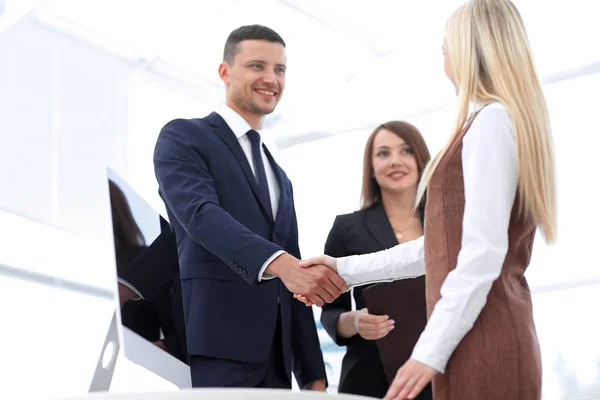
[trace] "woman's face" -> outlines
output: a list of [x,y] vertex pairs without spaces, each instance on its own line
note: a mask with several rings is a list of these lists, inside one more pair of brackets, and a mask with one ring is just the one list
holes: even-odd
[[418,184],[419,174],[417,163],[413,150],[402,138],[387,129],[383,128],[377,134],[373,143],[373,149],[372,160],[373,174],[382,191],[397,192],[407,190],[415,190]]
[[442,47],[443,54],[444,58],[444,71],[449,80],[451,81],[454,86],[456,90],[458,90],[457,85],[455,81],[454,71],[448,54],[447,42],[445,38]]

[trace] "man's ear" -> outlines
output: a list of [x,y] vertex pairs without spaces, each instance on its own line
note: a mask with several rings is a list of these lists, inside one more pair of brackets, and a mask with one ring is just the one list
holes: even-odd
[[218,70],[218,74],[221,79],[225,84],[229,84],[229,78],[230,80],[229,72],[229,68],[230,68],[229,64],[225,61],[219,65]]

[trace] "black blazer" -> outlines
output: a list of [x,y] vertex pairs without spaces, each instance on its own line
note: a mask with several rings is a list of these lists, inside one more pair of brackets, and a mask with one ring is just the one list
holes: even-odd
[[[347,347],[347,351],[342,362],[342,368],[338,391],[342,393],[347,393],[382,398],[388,390],[389,384],[386,378],[375,341],[366,340],[358,335],[348,338],[339,337],[337,331],[337,321],[341,314],[352,310],[350,292],[343,294],[330,304],[325,304],[322,309],[321,321],[325,329],[336,344]],[[398,243],[388,218],[381,203],[377,203],[368,209],[357,211],[353,213],[337,216],[327,239],[324,252],[334,257],[341,257],[359,254],[366,254],[376,252],[393,247]],[[366,308],[362,292],[367,286],[355,287],[353,291],[357,309]],[[419,400],[432,400],[430,384],[418,397]],[[423,213],[420,218],[423,222]]]

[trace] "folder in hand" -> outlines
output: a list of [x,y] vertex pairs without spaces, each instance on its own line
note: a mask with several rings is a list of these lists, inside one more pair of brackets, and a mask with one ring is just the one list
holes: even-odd
[[426,325],[427,321],[425,289],[425,275],[419,277],[377,284],[368,287],[363,290],[364,299],[369,313],[375,315],[387,315],[395,321],[395,328],[384,337],[376,341],[377,346],[387,379],[391,383],[400,367],[409,359],[414,347]]

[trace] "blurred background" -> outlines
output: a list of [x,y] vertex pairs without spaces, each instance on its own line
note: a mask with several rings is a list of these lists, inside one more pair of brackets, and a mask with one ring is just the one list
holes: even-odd
[[[0,0],[0,279],[0,333],[2,393],[42,397],[64,396],[86,392],[112,311],[111,260],[103,253],[111,244],[105,169],[107,164],[124,177],[160,212],[164,212],[152,166],[152,154],[159,130],[171,119],[203,117],[223,102],[224,94],[217,72],[227,34],[240,25],[259,23],[275,29],[287,43],[288,67],[286,92],[275,112],[266,119],[265,139],[293,183],[303,257],[322,253],[325,239],[336,215],[359,209],[363,148],[368,135],[380,122],[404,118],[420,129],[434,155],[444,145],[453,122],[455,95],[443,72],[442,39],[446,19],[462,0],[374,0],[368,1],[318,0]],[[600,301],[600,263],[596,250],[600,220],[597,191],[593,183],[600,138],[600,33],[596,0],[514,0],[525,21],[536,63],[548,101],[556,149],[559,213],[559,242],[549,247],[538,237],[528,278],[534,293],[535,316],[543,352],[544,372],[544,399],[600,399],[600,326],[597,307]],[[115,387],[172,388],[170,384],[125,362],[118,365]],[[318,322],[329,375],[330,391],[335,392],[344,349],[333,344]],[[57,252],[70,259],[50,257]],[[67,341],[64,330],[74,332]]]

